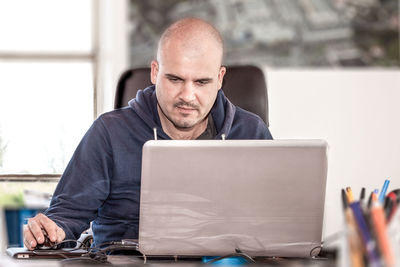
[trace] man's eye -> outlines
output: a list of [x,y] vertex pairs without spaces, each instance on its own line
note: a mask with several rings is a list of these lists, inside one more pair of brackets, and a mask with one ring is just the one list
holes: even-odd
[[181,79],[175,78],[169,77],[171,78],[168,78],[169,81],[173,82],[177,82]]
[[201,80],[197,81],[197,84],[201,85],[205,85],[209,83],[209,81],[206,81]]

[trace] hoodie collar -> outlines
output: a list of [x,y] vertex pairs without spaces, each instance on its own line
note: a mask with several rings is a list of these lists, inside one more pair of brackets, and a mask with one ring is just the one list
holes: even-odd
[[[129,107],[136,111],[138,115],[152,131],[156,127],[159,136],[165,139],[171,139],[162,129],[160,120],[157,109],[157,102],[155,85],[152,85],[143,90],[138,90],[136,97],[128,102]],[[216,100],[210,112],[213,118],[217,133],[216,139],[221,139],[221,135],[224,134],[228,136],[232,125],[236,108],[225,96],[222,90],[219,90],[217,94]]]

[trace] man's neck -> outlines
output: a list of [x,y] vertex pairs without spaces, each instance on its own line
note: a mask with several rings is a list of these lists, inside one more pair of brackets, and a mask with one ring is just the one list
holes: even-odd
[[157,106],[157,109],[160,119],[163,130],[167,135],[171,137],[171,139],[178,140],[193,140],[200,136],[205,130],[206,130],[208,121],[208,117],[206,117],[203,121],[191,128],[176,128],[174,124],[166,117],[162,111],[161,111],[159,106]]

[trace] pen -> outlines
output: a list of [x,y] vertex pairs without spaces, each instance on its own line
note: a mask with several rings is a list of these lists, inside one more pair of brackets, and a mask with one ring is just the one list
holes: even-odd
[[351,202],[350,206],[353,212],[356,223],[357,223],[358,229],[363,241],[365,250],[367,253],[367,257],[372,267],[381,266],[378,255],[376,249],[376,245],[372,238],[366,222],[359,202]]
[[372,203],[371,204],[378,201],[378,197],[376,191],[376,190],[372,193],[371,198]]
[[400,201],[400,189],[396,189],[389,193],[387,195],[385,199],[384,208],[386,215],[387,222],[390,222],[394,214],[397,209],[398,205]]
[[383,204],[387,189],[390,182],[387,178],[384,182],[383,186],[378,199],[381,204]]
[[375,192],[371,192],[368,199],[368,203],[367,206],[369,210],[372,204],[372,197],[374,193]]
[[347,196],[348,198],[348,202],[350,203],[354,202],[354,197],[351,187],[346,187]]
[[364,200],[365,196],[365,187],[362,187],[360,194],[360,202],[362,202]]
[[375,198],[376,196],[377,195],[379,190],[378,189],[374,189],[373,193],[372,191],[369,197],[368,204],[368,209],[370,209],[372,205],[372,199],[373,195]]
[[368,204],[367,205],[368,209],[370,209],[372,204],[372,195],[375,193],[373,192],[372,191],[370,195],[369,193]]
[[348,203],[349,205],[346,193],[344,189],[342,189],[341,192],[342,201],[343,209],[346,210],[344,209],[348,208]]
[[350,258],[352,267],[364,267],[362,247],[360,237],[357,231],[357,228],[353,213],[349,207],[346,193],[344,189],[342,189],[341,192],[343,206],[345,218],[345,220],[347,227],[347,240],[349,245],[350,251]]
[[394,255],[390,245],[386,227],[387,223],[385,217],[384,211],[380,202],[373,198],[372,202],[372,207],[370,212],[373,228],[378,242],[379,248],[386,264],[386,266],[394,266]]
[[367,204],[366,206],[364,202],[365,194],[365,187],[362,187],[360,194],[360,198],[359,199],[360,205],[365,216],[367,213]]
[[353,213],[356,224],[358,227],[359,233],[364,244],[365,251],[367,252],[367,256],[371,266],[375,267],[380,266],[378,255],[376,249],[376,245],[372,238],[366,221],[365,220],[364,214],[361,207],[360,202],[355,202],[353,193],[351,187],[346,187],[346,190],[349,204]]

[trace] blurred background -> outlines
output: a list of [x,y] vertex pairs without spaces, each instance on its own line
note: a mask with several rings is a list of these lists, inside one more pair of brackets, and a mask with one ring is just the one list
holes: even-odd
[[[117,81],[123,71],[135,67],[147,67],[153,58],[160,33],[172,22],[186,16],[200,17],[214,24],[222,34],[225,42],[225,65],[256,65],[264,71],[268,92],[270,129],[275,139],[320,138],[327,140],[330,145],[328,178],[325,205],[324,238],[340,231],[342,224],[341,216],[340,189],[351,185],[357,193],[364,185],[368,192],[382,186],[384,179],[392,179],[388,190],[400,187],[400,104],[400,88],[399,1],[395,0],[132,0],[0,0],[0,205],[6,210],[24,209],[36,211],[45,208],[60,176],[83,135],[97,116],[112,109]],[[18,218],[21,223],[33,214],[28,212]],[[1,235],[2,249],[9,240]],[[5,231],[5,214],[1,213],[3,217],[1,228]]]
[[214,24],[223,35],[225,43],[225,64],[229,65],[238,64],[260,64],[275,67],[299,67],[303,68],[318,67],[399,67],[399,39],[398,0],[377,1],[373,0],[232,0],[225,1],[215,0],[202,1],[170,0],[165,1],[153,0],[145,1],[131,0],[129,14],[130,40],[129,55],[132,66],[139,66],[148,65],[148,59],[152,57],[159,36],[165,26],[180,18],[187,16],[194,16],[202,18]]

